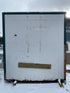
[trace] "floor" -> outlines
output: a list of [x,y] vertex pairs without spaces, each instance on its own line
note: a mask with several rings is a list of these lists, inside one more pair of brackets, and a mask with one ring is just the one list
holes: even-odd
[[[33,84],[27,83],[28,84],[23,83],[19,83],[15,86],[13,86],[13,82],[10,83],[5,81],[4,78],[4,72],[2,68],[0,70],[0,93],[70,93],[70,73],[66,73],[66,84],[67,85],[63,84],[64,86],[65,87],[61,88],[58,83],[42,83],[44,84],[40,83],[36,84],[35,83]],[[69,68],[69,66],[66,67]]]

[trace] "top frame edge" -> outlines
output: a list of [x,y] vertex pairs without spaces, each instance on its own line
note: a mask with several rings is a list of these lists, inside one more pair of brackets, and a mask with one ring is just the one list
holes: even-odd
[[2,12],[3,15],[13,15],[16,14],[14,15],[19,14],[66,14],[66,12]]

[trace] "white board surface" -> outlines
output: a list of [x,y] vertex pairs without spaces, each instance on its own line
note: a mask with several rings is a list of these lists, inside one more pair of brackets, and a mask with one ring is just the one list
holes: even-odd
[[[45,80],[51,80],[60,79],[64,79],[64,14],[40,14],[35,14],[31,15],[31,14],[26,15],[26,14],[21,15],[17,14],[18,15],[12,14],[14,15],[5,15],[5,37],[6,55],[6,79],[10,79],[25,80],[33,80],[31,81],[38,80],[40,81]],[[43,69],[25,68],[19,68],[18,65],[19,62],[32,63],[49,64],[51,64],[51,69]]]

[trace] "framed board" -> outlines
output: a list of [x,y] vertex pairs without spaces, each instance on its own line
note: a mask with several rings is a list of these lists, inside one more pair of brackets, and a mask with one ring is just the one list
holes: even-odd
[[32,81],[36,81],[51,80],[62,79],[64,80],[66,76],[65,75],[65,64],[64,45],[66,45],[66,39],[65,22],[65,13],[63,12],[24,12],[20,13],[16,12],[12,13],[13,12],[7,12],[3,13],[3,36],[4,48],[3,46],[4,52],[4,75],[5,79],[10,80],[18,80],[22,81],[25,80]]

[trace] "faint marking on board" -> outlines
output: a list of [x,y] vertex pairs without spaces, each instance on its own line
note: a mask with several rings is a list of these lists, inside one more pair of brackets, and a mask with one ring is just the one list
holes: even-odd
[[42,26],[40,22],[40,51],[41,53],[42,44],[42,40],[41,42],[42,38],[41,40],[42,34],[41,36]]
[[27,29],[26,39],[27,49],[27,53],[29,53],[29,46],[30,48],[29,39],[28,30],[28,26]]

